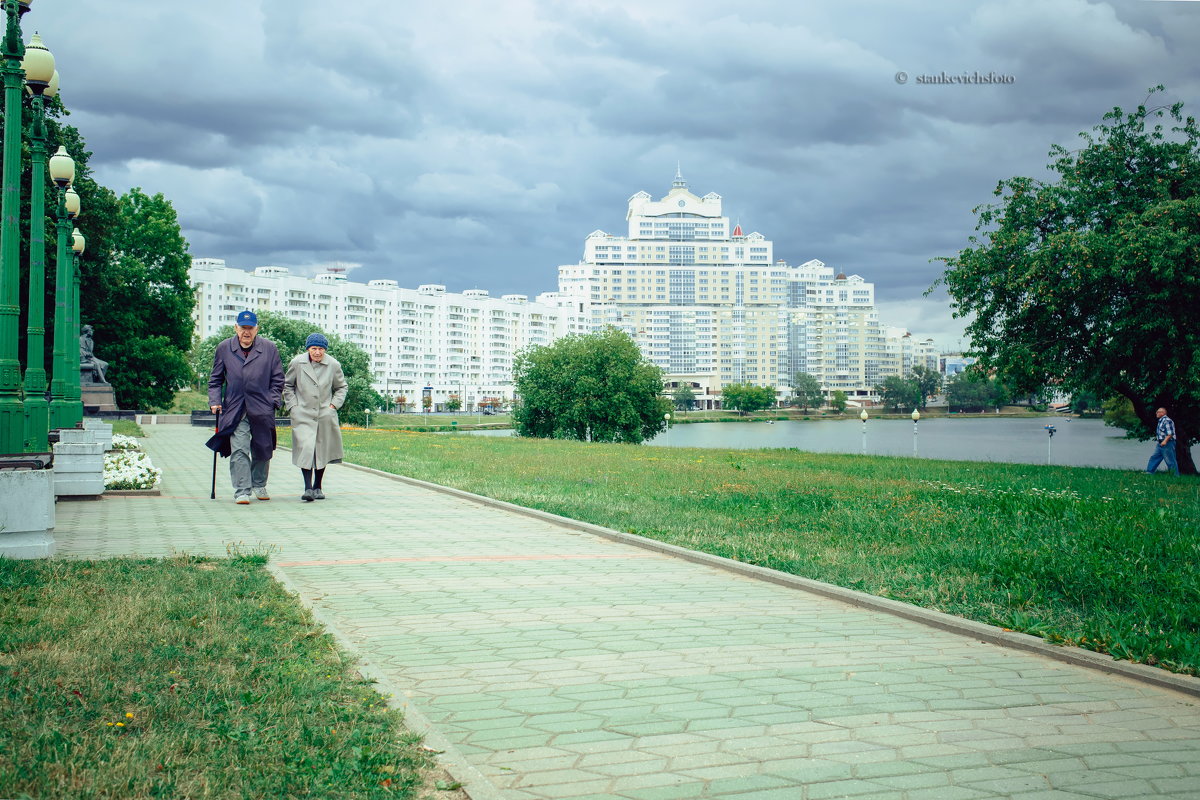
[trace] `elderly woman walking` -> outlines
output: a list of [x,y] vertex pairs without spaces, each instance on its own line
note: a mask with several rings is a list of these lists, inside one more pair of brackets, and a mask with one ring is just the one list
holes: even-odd
[[322,488],[322,478],[327,464],[341,461],[343,454],[342,440],[337,412],[347,396],[347,384],[340,363],[327,353],[328,339],[320,333],[312,333],[306,339],[304,352],[292,359],[287,368],[282,396],[285,408],[290,409],[293,444],[291,461],[302,470],[305,487],[302,499],[306,502],[325,498]]

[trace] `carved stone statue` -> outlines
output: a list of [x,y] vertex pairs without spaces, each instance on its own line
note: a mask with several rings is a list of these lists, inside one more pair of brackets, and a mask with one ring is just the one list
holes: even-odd
[[80,365],[81,383],[86,384],[108,384],[105,373],[109,363],[99,359],[94,355],[93,327],[89,325],[83,325],[81,330],[80,343]]

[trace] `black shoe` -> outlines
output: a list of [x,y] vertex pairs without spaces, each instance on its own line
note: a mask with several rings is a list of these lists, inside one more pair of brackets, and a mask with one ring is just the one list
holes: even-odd
[[305,489],[302,495],[301,499],[306,502],[310,502],[316,499],[315,495],[314,490],[310,489]]
[[326,499],[322,489],[318,488],[312,489],[315,500],[321,500]]

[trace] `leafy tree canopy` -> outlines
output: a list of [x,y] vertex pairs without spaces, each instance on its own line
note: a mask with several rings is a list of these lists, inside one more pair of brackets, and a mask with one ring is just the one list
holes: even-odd
[[967,411],[981,411],[989,407],[1000,407],[1008,401],[1008,394],[1006,389],[994,376],[990,377],[985,375],[979,370],[972,368],[954,375],[947,383],[946,389],[948,408],[952,410]]
[[873,387],[884,405],[898,411],[923,406],[921,389],[916,381],[896,375],[886,377],[883,383]]
[[187,355],[192,340],[194,293],[188,278],[190,258],[174,209],[162,194],[148,196],[136,187],[116,200],[116,226],[111,233],[109,257],[93,264],[92,275],[84,275],[81,290],[81,322],[96,327],[96,354],[112,364],[107,374],[121,407],[145,409],[169,407],[177,389],[189,384],[190,372]]
[[692,410],[695,406],[696,398],[695,392],[689,384],[681,383],[673,390],[671,397],[674,405],[676,409],[684,412]]
[[[1000,202],[975,208],[978,222],[971,246],[943,260],[948,268],[941,279],[954,303],[956,316],[971,318],[966,330],[984,367],[996,368],[1018,393],[1029,392],[1060,378],[1063,390],[1109,396],[1115,392],[1129,400],[1139,421],[1135,433],[1149,439],[1154,429],[1156,408],[1165,406],[1176,423],[1180,471],[1195,474],[1196,468],[1189,449],[1200,433],[1200,329],[1194,309],[1200,308],[1200,132],[1193,117],[1182,117],[1182,104],[1148,107],[1148,101],[1129,113],[1114,107],[1092,131],[1081,133],[1082,146],[1074,151],[1056,145],[1050,150],[1052,180],[1017,177],[1001,181],[994,192]],[[1159,120],[1176,123],[1167,131]]]
[[848,396],[844,390],[835,390],[832,394],[830,400],[830,405],[838,414],[842,414],[846,411]]
[[926,408],[928,397],[936,395],[941,392],[943,385],[943,376],[937,371],[922,365],[917,365],[912,368],[910,378],[918,388],[920,395],[919,407]]
[[820,382],[816,377],[808,373],[798,372],[793,378],[792,384],[797,405],[801,408],[806,410],[810,408],[820,408],[824,398]]
[[547,346],[527,348],[517,355],[514,368],[514,385],[520,401],[511,412],[517,435],[542,438],[572,439],[584,441],[640,443],[660,432],[666,425],[664,414],[671,410],[671,402],[660,396],[664,387],[662,370],[645,359],[635,342],[626,334],[612,327],[592,334],[567,336]]
[[758,386],[750,384],[728,384],[722,390],[722,405],[724,409],[735,410],[744,413],[762,410],[772,407],[776,401],[775,390],[771,387]]

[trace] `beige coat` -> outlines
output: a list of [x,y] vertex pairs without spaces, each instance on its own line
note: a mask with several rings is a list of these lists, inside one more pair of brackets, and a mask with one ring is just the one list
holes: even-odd
[[328,463],[340,461],[343,456],[342,440],[337,412],[345,400],[348,388],[340,363],[327,353],[319,364],[310,360],[306,351],[292,359],[287,368],[282,396],[284,406],[290,410],[292,437],[292,463],[303,469],[324,468]]

